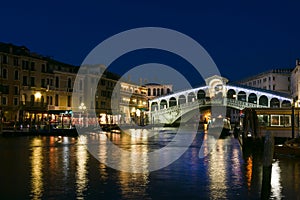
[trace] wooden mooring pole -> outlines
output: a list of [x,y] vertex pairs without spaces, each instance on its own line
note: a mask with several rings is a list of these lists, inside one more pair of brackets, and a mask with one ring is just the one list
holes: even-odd
[[262,182],[261,195],[261,199],[269,199],[270,195],[271,187],[272,165],[274,150],[274,136],[272,132],[268,131],[267,132],[265,136],[264,146],[263,161],[263,173]]

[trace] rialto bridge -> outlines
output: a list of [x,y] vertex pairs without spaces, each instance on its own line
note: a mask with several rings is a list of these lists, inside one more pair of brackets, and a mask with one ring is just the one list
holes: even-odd
[[206,85],[204,86],[191,89],[159,97],[149,101],[149,116],[152,123],[158,123],[171,124],[179,119],[183,122],[187,121],[193,117],[197,111],[199,113],[199,108],[214,105],[224,106],[242,110],[247,107],[291,107],[292,99],[287,94],[239,85],[227,84],[228,80],[225,78],[215,75],[206,79]]

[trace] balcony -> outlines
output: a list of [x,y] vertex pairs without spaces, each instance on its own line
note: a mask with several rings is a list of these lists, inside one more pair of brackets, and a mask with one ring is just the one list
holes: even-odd
[[34,111],[47,111],[47,103],[45,102],[41,103],[43,102],[37,102],[25,101],[21,101],[20,104],[21,110]]

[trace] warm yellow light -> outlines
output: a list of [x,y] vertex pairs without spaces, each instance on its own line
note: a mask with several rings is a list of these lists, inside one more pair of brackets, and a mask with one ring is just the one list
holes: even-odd
[[38,99],[42,98],[41,97],[41,93],[40,92],[36,92],[35,94],[35,98]]
[[140,117],[141,112],[138,108],[136,111],[137,118],[138,117]]

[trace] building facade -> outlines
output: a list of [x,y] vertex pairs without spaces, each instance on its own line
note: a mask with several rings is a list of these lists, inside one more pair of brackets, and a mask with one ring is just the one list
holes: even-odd
[[141,86],[131,83],[125,82],[121,82],[120,85],[120,113],[122,117],[121,123],[129,124],[133,124],[133,123],[141,125],[145,125],[147,122],[148,99],[147,98],[147,88],[143,86]]
[[292,69],[274,69],[249,77],[244,79],[237,82],[238,84],[245,85],[262,89],[269,90],[290,94],[291,90],[291,77]]
[[60,112],[64,112],[71,110],[72,94],[72,90],[77,71],[77,67],[53,60],[53,59],[30,52],[25,46],[17,46],[10,44],[0,43],[0,72],[1,70],[0,83],[1,88],[0,92],[1,98],[0,104],[1,116],[3,123],[16,122],[20,122],[30,124],[39,124],[43,121],[52,121],[65,120],[62,118],[58,119],[56,115]]
[[300,107],[300,61],[298,58],[296,61],[296,65],[291,74],[291,94],[294,101],[295,108],[296,107]]
[[143,86],[147,89],[147,98],[149,99],[153,99],[160,96],[166,95],[172,93],[173,85],[167,84],[166,85],[164,84],[148,83]]

